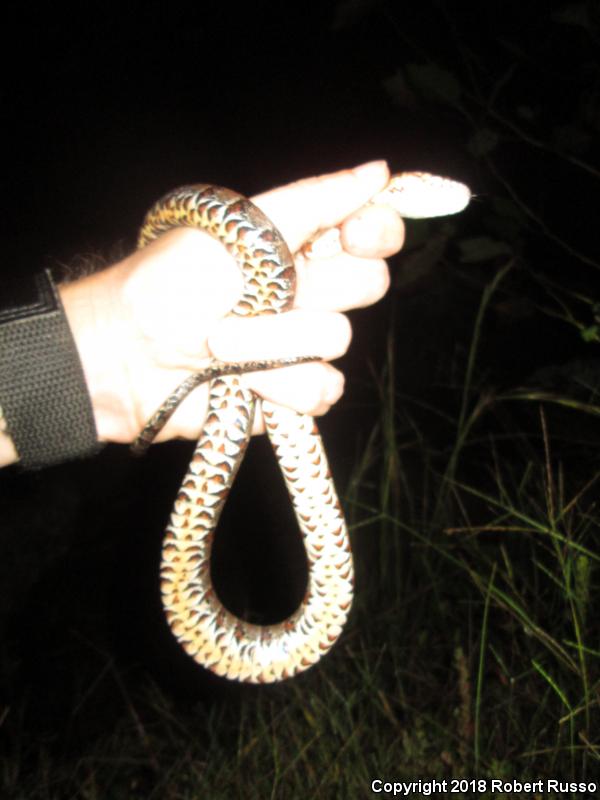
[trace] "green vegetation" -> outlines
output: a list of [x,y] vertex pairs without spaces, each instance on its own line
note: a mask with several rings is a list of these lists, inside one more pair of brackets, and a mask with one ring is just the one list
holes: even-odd
[[[450,387],[444,392],[444,409],[397,394],[394,364],[398,361],[390,336],[385,370],[379,384],[381,416],[362,450],[345,498],[351,524],[357,568],[357,599],[351,622],[340,643],[317,668],[284,685],[217,694],[217,702],[180,700],[135,668],[122,672],[110,655],[96,651],[91,677],[68,696],[61,729],[31,736],[31,720],[20,730],[20,714],[35,716],[26,701],[4,710],[2,721],[7,738],[1,777],[3,798],[195,798],[366,797],[372,779],[413,780],[445,777],[592,780],[600,761],[599,721],[600,651],[596,606],[600,587],[596,473],[580,462],[572,474],[567,462],[581,449],[577,441],[560,440],[566,459],[554,454],[553,428],[559,429],[563,415],[583,413],[512,393],[493,395],[476,384],[476,351],[502,269],[483,293],[464,363],[465,378],[456,391],[453,416]],[[85,729],[100,704],[110,705],[103,725],[91,734]],[[516,425],[506,408],[525,410],[526,424]],[[437,425],[423,424],[422,416],[438,418]],[[588,397],[587,406],[600,409],[596,397]],[[435,445],[429,430],[434,429],[442,447]]]
[[[1,666],[6,705],[0,709],[0,797],[10,800],[190,800],[372,797],[370,781],[457,778],[590,781],[600,774],[600,544],[599,527],[600,303],[596,291],[599,262],[590,254],[598,243],[588,200],[600,177],[590,155],[598,129],[597,31],[590,19],[593,3],[566,4],[542,15],[525,4],[519,13],[534,26],[530,35],[481,28],[472,39],[456,8],[434,3],[451,44],[449,61],[384,3],[338,2],[336,31],[351,29],[382,4],[403,49],[404,65],[384,83],[398,113],[397,128],[417,113],[428,129],[447,126],[465,146],[459,160],[469,166],[477,194],[469,210],[454,220],[411,224],[405,253],[394,271],[393,298],[369,319],[388,318],[387,349],[360,395],[352,378],[348,401],[356,419],[375,417],[371,430],[362,431],[353,474],[341,492],[351,528],[357,573],[356,603],[347,630],[330,655],[317,667],[284,685],[254,688],[177,686],[141,655],[128,659],[103,631],[91,642],[70,619],[63,623],[54,595],[40,598],[24,630],[11,629]],[[109,564],[133,534],[109,530],[127,506],[143,507],[153,488],[132,491],[134,468],[126,460],[114,467],[113,486],[95,495],[90,487],[83,510],[57,478],[27,485],[63,506],[77,542],[94,523],[101,529],[85,558]],[[16,643],[41,636],[43,604],[53,609],[68,636],[40,652],[40,673],[59,673],[57,697],[39,695],[20,671],[27,660]],[[17,607],[29,589],[15,566],[29,542],[15,513],[3,565]],[[32,562],[65,556],[64,522],[34,511],[45,538],[30,546]],[[133,580],[134,566],[117,579]],[[31,502],[21,489],[21,507]]]

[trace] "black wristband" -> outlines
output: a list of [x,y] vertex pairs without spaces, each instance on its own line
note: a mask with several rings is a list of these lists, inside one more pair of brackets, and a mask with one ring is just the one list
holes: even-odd
[[100,450],[91,402],[78,352],[59,296],[48,270],[34,276],[29,284],[20,287],[19,293],[0,302],[0,404],[9,434],[19,455],[20,465],[25,469],[39,468],[75,458],[93,455]]

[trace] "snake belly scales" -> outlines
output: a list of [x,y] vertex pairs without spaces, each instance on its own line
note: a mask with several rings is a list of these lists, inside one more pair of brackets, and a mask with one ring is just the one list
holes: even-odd
[[[159,409],[133,446],[142,452],[185,396],[201,381],[210,380],[208,411],[204,426],[177,496],[164,537],[160,573],[161,595],[169,627],[185,651],[198,663],[222,677],[250,683],[272,683],[292,677],[316,663],[338,639],[349,614],[353,595],[353,564],[347,528],[333,483],[323,445],[313,418],[263,400],[262,407],[266,428],[284,477],[304,543],[308,565],[308,586],[299,608],[282,623],[263,626],[249,623],[234,616],[221,603],[211,582],[210,563],[212,544],[219,517],[250,438],[257,398],[235,374],[314,359],[308,358],[246,364],[237,368],[217,362],[199,377],[191,376]],[[137,246],[143,247],[174,227],[196,227],[220,241],[235,259],[243,275],[244,291],[230,314],[245,316],[280,313],[292,308],[295,285],[294,260],[281,234],[259,208],[234,191],[214,186],[197,185],[178,188],[159,200],[146,215]],[[394,205],[403,216],[426,217],[456,212],[468,203],[468,190],[463,185],[423,173],[403,173],[392,178],[385,194],[378,195],[374,200]],[[428,190],[424,209],[419,208],[419,199],[411,189],[411,182]],[[452,197],[453,186],[465,191],[458,199]]]

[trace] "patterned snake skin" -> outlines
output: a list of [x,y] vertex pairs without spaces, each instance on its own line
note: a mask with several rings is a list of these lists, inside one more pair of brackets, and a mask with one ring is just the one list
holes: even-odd
[[[304,543],[308,562],[308,586],[300,608],[280,624],[261,626],[243,622],[225,609],[217,597],[210,576],[211,547],[219,516],[248,444],[257,397],[242,385],[239,375],[221,374],[216,364],[203,377],[190,379],[167,400],[142,433],[134,446],[143,451],[185,395],[202,380],[210,380],[208,414],[194,454],[178,494],[165,535],[161,566],[161,590],[166,616],[173,633],[187,653],[200,664],[225,678],[254,683],[271,683],[291,677],[315,664],[339,638],[351,607],[353,591],[353,565],[347,529],[333,484],[322,442],[313,419],[263,400],[262,407],[267,429],[289,492]],[[145,218],[138,245],[142,248],[172,227],[187,226],[199,228],[219,240],[236,260],[244,277],[244,292],[230,313],[243,316],[282,312],[292,308],[295,280],[293,259],[282,236],[262,212],[248,200],[227,189],[202,185],[178,188],[158,201]],[[424,173],[405,173],[393,177],[387,189],[373,200],[393,206],[404,216],[422,217],[453,213],[465,206],[470,195],[465,186]],[[255,363],[238,369],[240,373],[258,368]],[[259,368],[278,367],[278,362],[264,362]],[[318,249],[318,240],[310,248]]]

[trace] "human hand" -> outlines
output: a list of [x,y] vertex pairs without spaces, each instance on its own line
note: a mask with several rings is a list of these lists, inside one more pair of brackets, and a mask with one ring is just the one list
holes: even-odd
[[[159,405],[190,372],[203,369],[212,356],[227,363],[305,355],[319,355],[324,361],[244,375],[245,384],[262,397],[304,413],[323,415],[343,392],[343,375],[327,361],[341,356],[350,344],[350,323],[341,312],[377,302],[390,284],[384,258],[399,250],[403,241],[403,222],[393,210],[377,206],[363,208],[369,199],[385,186],[390,176],[385,162],[373,162],[359,168],[297,182],[252,198],[280,230],[293,253],[319,230],[341,224],[343,252],[331,258],[297,259],[297,289],[293,311],[279,315],[252,318],[226,317],[242,291],[241,271],[222,245],[200,231],[187,229],[168,232],[150,245],[108,269],[59,288],[82,361],[101,441],[131,442]],[[207,410],[208,386],[202,385],[186,398],[157,438],[197,437]],[[263,430],[262,417],[257,413],[254,432]]]

